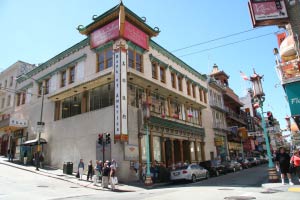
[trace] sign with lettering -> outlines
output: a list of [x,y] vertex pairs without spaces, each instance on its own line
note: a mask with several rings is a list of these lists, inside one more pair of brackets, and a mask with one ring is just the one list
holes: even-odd
[[[122,115],[121,124],[121,140],[126,140],[128,139],[127,134],[128,136],[127,120],[128,122],[127,103],[127,55],[125,48],[123,51],[123,48],[120,52],[121,58],[120,57],[121,64],[120,62],[121,78],[121,117]],[[125,138],[124,136],[125,134]]]
[[292,83],[287,84],[284,86],[288,98],[291,114],[291,116],[299,116],[300,114],[300,82],[294,82]]
[[114,109],[115,113],[114,118],[114,127],[115,139],[120,139],[121,129],[121,88],[120,66],[121,60],[120,52],[118,49],[115,53],[114,51],[114,70],[115,76],[114,74],[115,93],[115,98]]
[[90,44],[91,48],[95,48],[105,43],[118,37],[119,35],[119,19],[116,20],[98,29],[91,33],[90,38]]
[[250,0],[248,4],[252,20],[252,22],[254,27],[258,26],[275,25],[279,25],[284,24],[288,22],[288,16],[287,11],[284,0],[273,0],[268,1],[258,0]]
[[21,127],[24,128],[28,126],[28,120],[14,118],[10,118],[9,126],[17,127]]
[[125,38],[131,41],[144,49],[148,50],[149,46],[149,40],[148,35],[133,25],[127,21],[125,21],[124,35],[124,39]]

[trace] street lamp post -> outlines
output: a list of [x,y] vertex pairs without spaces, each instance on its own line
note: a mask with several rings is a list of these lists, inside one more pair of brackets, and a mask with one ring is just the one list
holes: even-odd
[[263,91],[262,84],[261,80],[263,76],[258,75],[254,70],[254,74],[250,77],[251,83],[252,81],[253,93],[254,103],[259,105],[260,109],[261,109],[262,123],[263,130],[266,143],[267,152],[268,158],[268,168],[269,178],[269,182],[276,182],[278,181],[278,177],[276,173],[276,168],[275,170],[274,164],[272,160],[272,156],[270,146],[269,140],[267,132],[265,119],[263,115],[264,113],[263,108],[263,104],[265,100],[265,95]]
[[143,109],[144,127],[146,139],[145,141],[146,145],[146,174],[145,185],[147,186],[151,186],[153,183],[151,178],[150,169],[150,156],[149,133],[149,126],[148,121],[150,117],[150,113],[148,101],[143,104]]
[[[41,141],[41,134],[43,130],[45,123],[42,121],[43,117],[44,98],[44,87],[42,84],[41,89],[41,99],[42,97],[41,102],[42,100],[41,105],[40,119],[38,123],[37,121],[37,126],[39,127],[38,130],[38,135],[37,148],[36,165],[36,170],[39,170],[40,159],[41,151],[40,153],[41,149],[41,145],[40,147]],[[34,79],[32,80],[36,81],[38,84],[38,81]]]

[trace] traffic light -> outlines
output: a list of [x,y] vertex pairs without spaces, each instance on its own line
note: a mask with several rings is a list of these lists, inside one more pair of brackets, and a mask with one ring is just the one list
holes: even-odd
[[268,111],[267,114],[268,118],[268,122],[270,126],[273,126],[274,124],[274,119],[272,113],[273,112]]
[[103,134],[98,134],[98,144],[103,144]]
[[106,144],[110,144],[111,142],[110,134],[108,132],[106,135]]

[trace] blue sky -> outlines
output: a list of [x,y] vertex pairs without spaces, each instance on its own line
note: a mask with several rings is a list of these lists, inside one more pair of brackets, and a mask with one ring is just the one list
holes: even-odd
[[[94,14],[99,15],[118,4],[120,0],[91,0],[87,1],[77,0],[53,0],[49,1],[43,0],[0,0],[0,22],[1,26],[0,37],[0,71],[19,60],[35,64],[44,62],[64,50],[85,38],[75,29],[79,24],[86,25],[90,23]],[[124,5],[140,16],[145,16],[149,25],[153,27],[158,26],[162,32],[154,40],[170,51],[230,34],[247,30],[252,28],[246,0],[230,1],[206,1],[192,0],[186,1],[162,0],[124,0]],[[278,47],[275,33],[268,36],[249,41],[180,58],[201,73],[207,73],[211,71],[211,66],[215,63],[230,76],[229,84],[239,96],[242,96],[247,85],[241,78],[239,72],[240,70],[249,75],[256,69],[257,73],[264,75],[264,90],[266,94],[265,110],[271,110],[274,116],[279,119],[282,128],[286,127],[284,117],[290,114],[288,105],[282,87],[275,87],[279,82],[275,69],[275,60],[272,52],[274,47]],[[277,26],[259,28],[251,32],[189,49],[182,51],[174,52],[175,55],[180,56],[197,51],[277,31]]]

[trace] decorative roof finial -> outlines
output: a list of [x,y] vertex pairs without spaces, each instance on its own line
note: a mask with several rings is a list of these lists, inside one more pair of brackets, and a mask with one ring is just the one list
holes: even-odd
[[120,0],[120,5],[124,5],[123,4],[122,0]]

